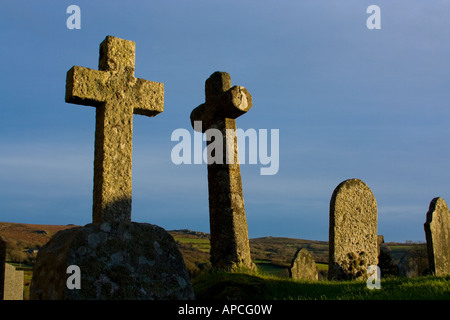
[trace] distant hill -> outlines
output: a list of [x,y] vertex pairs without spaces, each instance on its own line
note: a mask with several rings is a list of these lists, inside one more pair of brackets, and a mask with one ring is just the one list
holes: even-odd
[[46,243],[50,239],[52,235],[61,230],[62,230],[74,227],[76,225],[48,225],[32,224],[16,223],[0,222],[0,236],[5,239],[12,239],[27,242]]
[[37,250],[48,242],[55,233],[61,230],[74,227],[74,225],[46,225],[34,224],[14,223],[0,222],[0,235],[7,244],[7,253],[6,257],[7,261],[29,264],[33,264],[36,258]]
[[[328,262],[328,242],[281,237],[263,237],[250,239],[250,243],[252,258],[255,262],[264,269],[279,275],[286,275],[292,259],[296,251],[301,248],[305,248],[313,254],[316,262],[325,269]],[[74,225],[47,225],[0,222],[0,235],[7,243],[7,260],[17,262],[33,264],[36,257],[36,250],[45,245],[56,232],[78,226]],[[178,243],[188,269],[193,275],[210,267],[209,256],[210,245],[209,234],[201,232],[184,229],[182,230],[172,230],[168,231]],[[384,243],[380,246],[390,253],[395,264],[403,256],[419,245],[412,243]]]

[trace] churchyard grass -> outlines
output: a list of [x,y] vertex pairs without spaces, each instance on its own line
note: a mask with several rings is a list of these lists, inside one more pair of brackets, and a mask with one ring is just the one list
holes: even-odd
[[24,300],[29,300],[30,288],[31,281],[32,277],[32,270],[26,270],[28,271],[24,271]]
[[450,299],[450,277],[425,276],[414,278],[392,277],[381,279],[381,289],[368,289],[365,281],[332,281],[328,280],[314,281],[299,281],[267,274],[263,272],[242,273],[232,272],[221,272],[217,271],[204,274],[195,279],[193,283],[197,299],[228,299],[232,300],[251,299],[276,300],[399,300]]
[[[193,282],[195,293],[198,299],[236,299],[286,300],[428,300],[450,299],[450,276],[444,277],[425,276],[416,278],[392,277],[381,279],[381,289],[367,289],[365,281],[331,281],[327,280],[315,281],[297,281],[260,271],[252,273],[232,273],[222,272],[209,272],[197,277]],[[29,300],[29,286],[24,285],[24,299]],[[25,273],[25,283],[31,279],[31,273]]]

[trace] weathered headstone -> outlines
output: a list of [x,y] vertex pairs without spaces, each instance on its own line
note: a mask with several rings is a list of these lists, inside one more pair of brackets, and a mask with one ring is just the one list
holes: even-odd
[[[77,300],[99,299],[106,300],[162,300],[173,299],[177,300],[194,299],[192,287],[182,256],[172,236],[163,229],[157,226],[143,223],[110,223],[106,222],[89,224],[83,227],[77,227],[58,232],[45,247],[39,250],[37,259],[33,272],[37,274],[38,278],[33,275],[31,294],[31,299],[54,300],[60,300],[64,299]],[[81,289],[71,289],[66,285],[69,275],[66,268],[71,265],[77,265],[80,269]]]
[[[250,93],[244,88],[240,86],[231,87],[231,79],[229,74],[224,72],[215,72],[205,81],[205,102],[193,110],[190,117],[194,130],[199,130],[195,123],[201,121],[201,132],[211,129],[216,129],[221,132],[223,139],[222,145],[227,149],[222,154],[222,158],[216,162],[208,161],[208,178],[211,248],[211,263],[214,268],[227,270],[239,268],[255,268],[251,259],[247,225],[239,161],[235,119],[249,110],[252,106],[252,99]],[[208,141],[208,145],[214,141]],[[215,150],[216,153],[223,150]]]
[[424,226],[427,244],[428,258],[430,271],[437,276],[450,275],[450,214],[448,206],[443,198],[437,197],[431,201]]
[[7,263],[5,264],[4,287],[4,295],[3,300],[23,300],[24,276],[24,272],[20,270],[16,270],[16,268],[12,265]]
[[334,191],[330,203],[329,252],[329,265],[328,278],[337,280],[352,279],[362,279],[367,277],[367,267],[371,265],[377,265],[378,261],[377,242],[377,206],[375,197],[369,187],[362,181],[358,179],[349,179],[338,185]]
[[[131,222],[131,187],[132,121],[133,113],[153,116],[163,111],[163,84],[134,78],[134,42],[107,36],[100,46],[99,71],[75,66],[67,72],[66,95],[66,102],[96,106],[96,122],[95,145],[93,223],[82,227],[73,228],[58,232],[44,247],[39,250],[33,272],[30,294],[30,299],[194,299],[194,294],[183,258],[172,236],[162,228],[149,224]],[[67,284],[69,276],[80,280],[80,287]],[[68,266],[78,266],[79,274],[68,274]]]
[[398,267],[398,272],[399,276],[411,278],[419,276],[420,274],[419,266],[417,261],[412,255],[408,254],[406,254],[399,260]]
[[302,249],[297,250],[291,263],[291,267],[289,269],[289,274],[292,279],[301,280],[318,280],[318,272],[314,258],[312,254],[306,249],[302,247]]
[[4,286],[5,265],[6,257],[6,243],[0,236],[0,300],[3,300]]

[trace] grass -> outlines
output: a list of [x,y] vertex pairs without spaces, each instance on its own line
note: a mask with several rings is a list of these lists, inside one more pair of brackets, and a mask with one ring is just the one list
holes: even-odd
[[365,281],[297,281],[266,274],[261,271],[254,273],[210,271],[193,280],[193,284],[197,299],[214,300],[250,300],[254,299],[269,300],[401,300],[450,299],[450,277],[441,277],[427,276],[415,278],[405,278],[397,277],[381,279],[381,289],[368,289]]
[[328,269],[328,264],[322,263],[316,263],[316,266],[319,271],[324,270],[322,271],[327,271]]
[[268,276],[272,275],[275,276],[282,278],[283,277],[289,277],[288,268],[275,264],[271,263],[270,261],[256,260],[254,261],[258,268],[259,272],[267,275]]
[[30,293],[30,289],[32,274],[32,270],[27,270],[29,271],[24,271],[24,300],[29,300]]

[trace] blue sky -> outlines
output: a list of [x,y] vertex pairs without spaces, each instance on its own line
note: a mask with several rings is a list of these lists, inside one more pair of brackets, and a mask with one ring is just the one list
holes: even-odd
[[[86,224],[92,222],[92,199],[95,108],[64,103],[66,72],[74,65],[97,69],[99,44],[108,34],[136,42],[136,77],[165,83],[165,111],[154,118],[135,116],[133,143],[133,221],[153,223],[168,229],[188,229],[209,232],[208,203],[206,165],[173,165],[170,155],[176,142],[171,141],[171,133],[179,127],[192,131],[189,120],[190,111],[204,101],[204,81],[216,70],[230,73],[233,84],[246,87],[253,96],[253,109],[236,120],[241,129],[279,129],[280,167],[277,175],[263,176],[259,174],[260,165],[244,164],[241,168],[247,217],[250,237],[275,236],[328,240],[329,201],[335,187],[345,179],[360,178],[372,189],[378,203],[378,233],[384,235],[386,241],[425,240],[423,225],[430,201],[437,195],[450,200],[450,107],[450,18],[450,0],[401,0],[247,1],[123,1],[18,1],[2,1],[0,7],[1,59],[0,70],[0,221],[45,224]],[[66,8],[73,3],[81,8],[81,30],[68,30]],[[381,30],[368,30],[366,8],[374,3],[381,8]]]

